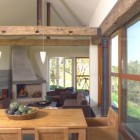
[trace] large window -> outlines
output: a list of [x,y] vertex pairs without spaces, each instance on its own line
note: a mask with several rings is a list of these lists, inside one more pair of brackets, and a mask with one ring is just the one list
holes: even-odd
[[79,90],[89,90],[89,58],[76,58],[76,89]]
[[118,73],[118,35],[115,35],[115,36],[111,38],[111,72]]
[[125,34],[126,32],[126,39],[123,38],[123,46],[121,46],[121,52],[122,50],[121,57],[121,68],[122,70],[120,76],[121,74],[121,95],[121,122],[122,126],[126,126],[124,128],[135,139],[140,139],[140,52],[140,38],[140,19],[138,19],[126,27]]
[[138,74],[139,76],[140,72],[140,20],[138,21],[132,25],[127,28],[127,73],[130,74]]
[[50,90],[54,90],[56,88],[60,88],[71,87],[72,85],[72,58],[56,57],[52,57],[54,58],[50,58],[49,61],[49,77],[50,83],[49,81],[50,86]]
[[111,77],[111,102],[112,106],[116,109],[118,109],[118,77],[112,76]]
[[118,35],[116,34],[112,36],[111,39],[111,45],[110,49],[111,55],[110,53],[111,59],[111,71],[110,69],[111,73],[111,77],[110,79],[111,83],[110,81],[111,85],[110,87],[111,89],[110,88],[111,94],[111,104],[113,108],[118,109]]
[[126,122],[129,123],[134,122],[132,121],[136,122],[136,121],[140,123],[140,82],[138,82],[136,81],[123,79],[122,82],[122,90],[124,90],[125,88],[126,93],[125,91],[126,97],[126,105],[124,101],[123,104],[124,105],[126,106]]

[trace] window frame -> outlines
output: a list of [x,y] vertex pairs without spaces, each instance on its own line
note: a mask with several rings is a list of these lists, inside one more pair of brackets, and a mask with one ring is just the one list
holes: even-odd
[[[126,99],[126,95],[125,92],[122,92],[122,80],[124,79],[129,80],[133,80],[135,82],[140,82],[140,74],[135,75],[133,74],[123,73],[123,69],[127,68],[127,60],[124,61],[126,62],[123,62],[123,59],[126,59],[127,52],[127,28],[128,28],[134,24],[138,21],[140,20],[140,14],[134,18],[129,21],[129,22],[124,25],[123,25],[114,33],[118,33],[118,48],[119,46],[118,55],[118,73],[112,73],[111,70],[111,62],[109,62],[109,76],[110,78],[108,79],[111,79],[111,76],[115,76],[118,77],[118,94],[119,100],[118,98],[119,104],[118,114],[119,118],[119,129],[121,133],[122,133],[125,138],[130,139],[133,137],[133,138],[137,138],[137,136],[133,133],[127,131],[125,126],[122,126],[121,124],[121,120],[125,120],[126,118],[126,106],[123,106],[122,102],[128,103],[123,99]],[[110,88],[111,86],[111,81],[109,84]],[[111,54],[110,57],[109,61],[111,61]],[[111,89],[109,92],[111,96]],[[111,34],[113,35],[109,37],[111,38],[114,34]]]
[[[76,57],[75,60],[75,88],[77,91],[77,77],[89,77],[89,75],[77,75],[77,70],[76,72],[77,68],[77,59],[81,59],[86,58],[84,59],[89,59],[89,57]],[[89,82],[89,84],[90,84],[90,83]],[[88,86],[89,86],[89,85],[88,84]]]
[[[119,39],[120,35],[119,30],[115,32],[110,36],[110,40],[109,55],[109,74],[110,72],[109,76],[110,74],[109,79],[109,94],[110,92],[109,97],[110,106],[112,106],[113,108],[111,101],[111,93],[112,95],[111,90],[112,86],[111,82],[111,78],[113,77],[117,77],[118,79],[118,108],[119,106],[119,88],[120,74],[119,76],[120,70],[120,62],[119,64],[120,58],[119,60],[120,52],[120,41],[119,43],[120,40]],[[115,37],[118,36],[118,72],[112,72],[112,56],[111,58],[112,54],[112,48],[111,43],[112,41],[111,40]],[[115,110],[118,111],[119,111],[119,107],[118,109]]]
[[[59,63],[59,59],[60,57],[50,57],[49,56],[48,63],[49,61],[48,65],[49,63],[49,68],[48,81],[49,81],[48,84],[48,89],[51,90],[50,87],[50,60],[55,58],[56,60],[56,76],[57,74],[56,81],[56,86],[58,89],[60,85],[59,82],[59,73],[58,75],[59,71],[59,66],[58,68]],[[65,80],[66,82],[65,77],[65,64],[66,60],[65,62],[66,59],[71,59],[72,62],[71,67],[72,74],[71,79],[72,79],[71,82],[71,86],[73,86],[73,73],[74,75],[73,68],[73,58],[71,57],[62,57],[60,58],[63,58],[64,64],[63,68],[64,67],[63,79],[64,77],[63,81],[63,85],[64,83],[63,88],[67,87],[66,86],[65,83],[66,85]]]

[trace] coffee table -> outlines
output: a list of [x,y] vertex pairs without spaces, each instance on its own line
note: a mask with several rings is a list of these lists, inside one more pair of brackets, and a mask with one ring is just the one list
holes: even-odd
[[28,105],[28,106],[37,107],[41,109],[43,108],[50,107],[56,107],[57,106],[57,102],[53,101],[54,102],[48,102],[44,103],[46,102],[44,101],[40,102],[36,102],[29,104]]

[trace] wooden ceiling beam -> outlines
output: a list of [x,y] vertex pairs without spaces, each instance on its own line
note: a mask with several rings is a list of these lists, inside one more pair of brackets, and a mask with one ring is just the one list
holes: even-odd
[[62,40],[58,39],[45,39],[44,41],[41,39],[0,39],[0,46],[43,46],[41,45],[48,46],[88,46],[90,45],[90,41],[88,40],[78,40],[62,39],[64,40],[60,39]]
[[129,21],[130,19],[140,12],[140,0],[118,0],[118,1],[111,11],[110,12],[109,14],[102,23],[100,27],[102,31],[102,36],[108,36],[110,35],[117,29],[122,25]]
[[65,27],[51,26],[47,27],[49,26],[0,26],[0,35],[3,36],[43,36],[41,35],[50,36],[97,36],[97,28],[93,27]]

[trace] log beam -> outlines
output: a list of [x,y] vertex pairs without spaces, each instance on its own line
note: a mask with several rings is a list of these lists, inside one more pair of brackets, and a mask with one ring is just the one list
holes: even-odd
[[73,40],[67,39],[61,40],[63,39],[59,40],[61,39],[46,39],[45,38],[44,43],[42,39],[0,39],[0,46],[43,46],[41,45],[48,46],[88,46],[90,45],[90,41],[88,40]]
[[93,27],[64,27],[48,26],[50,27],[44,26],[0,26],[0,36],[42,36],[40,35],[49,36],[97,36],[97,28]]
[[102,36],[108,36],[110,35],[117,29],[122,25],[127,22],[133,17],[140,12],[140,0],[119,0],[114,7],[110,12],[108,16],[107,16],[103,22],[100,27],[101,27],[102,32]]

